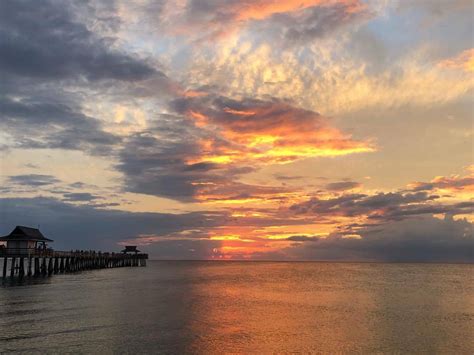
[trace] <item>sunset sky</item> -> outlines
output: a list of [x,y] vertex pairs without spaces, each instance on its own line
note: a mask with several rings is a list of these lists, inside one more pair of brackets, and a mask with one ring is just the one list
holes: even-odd
[[223,259],[429,261],[473,262],[474,180],[473,144],[474,4],[471,0],[200,0],[70,1],[4,0],[0,2],[0,233],[7,234],[16,225],[39,226],[57,249],[119,250],[121,245],[133,244],[157,259]]

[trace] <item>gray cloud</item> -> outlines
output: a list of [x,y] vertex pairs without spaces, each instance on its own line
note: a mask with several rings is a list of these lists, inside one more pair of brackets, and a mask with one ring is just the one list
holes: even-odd
[[[48,198],[0,199],[0,216],[2,223],[0,232],[6,234],[17,224],[39,225],[45,235],[55,240],[55,249],[86,249],[119,250],[118,242],[139,242],[141,250],[151,253],[152,257],[164,259],[204,259],[220,254],[213,249],[221,247],[221,241],[209,240],[206,232],[216,227],[228,224],[240,225],[242,221],[233,221],[226,212],[198,212],[178,214],[154,213],[138,213],[103,209],[91,206],[78,206]],[[449,215],[444,220],[425,215],[411,219],[392,221],[379,226],[361,225],[358,234],[362,239],[346,238],[344,234],[335,233],[326,238],[311,236],[294,235],[285,240],[293,242],[289,247],[282,249],[277,253],[263,251],[253,256],[262,259],[292,259],[323,260],[441,262],[474,262],[474,238],[472,224],[465,220],[454,221]],[[275,225],[273,221],[261,221],[262,225]],[[244,225],[252,225],[250,219]]]
[[74,188],[84,188],[88,186],[88,185],[82,182],[78,182],[80,181],[76,182],[68,185],[71,187]]
[[332,235],[327,238],[320,238],[317,243],[301,243],[287,249],[286,253],[291,256],[304,259],[331,260],[374,261],[403,262],[455,262],[474,263],[474,242],[473,225],[465,220],[454,221],[449,215],[443,220],[428,216],[420,216],[414,219],[390,222],[381,227],[368,227],[359,231],[362,239],[346,238],[342,235]]
[[39,166],[35,164],[29,163],[25,164],[24,163],[24,167],[31,169],[39,169]]
[[[226,198],[246,198],[253,197],[257,194],[267,194],[277,192],[274,188],[250,185],[237,182],[236,178],[240,175],[254,171],[253,167],[229,164],[219,165],[204,160],[197,163],[191,161],[200,160],[203,155],[208,154],[218,155],[230,147],[237,149],[232,143],[216,136],[212,132],[196,127],[186,117],[179,115],[161,115],[147,131],[136,133],[126,138],[124,147],[119,153],[119,162],[115,168],[124,174],[124,190],[169,198],[181,201],[192,201],[203,195],[214,195],[213,199]],[[186,99],[174,101],[178,114],[182,114],[189,103]],[[207,141],[212,143],[210,150],[204,151],[201,145],[201,141]]]
[[295,175],[297,176],[292,175],[274,174],[272,175],[276,178],[275,179],[283,181],[296,180],[300,180],[305,178],[305,176],[301,176]]
[[222,168],[215,164],[204,162],[190,165],[187,160],[200,155],[200,147],[196,141],[198,134],[189,137],[183,136],[181,141],[170,141],[165,138],[161,139],[155,137],[149,133],[142,133],[128,137],[124,149],[119,153],[120,162],[117,166],[118,170],[124,174],[124,188],[128,191],[164,197],[186,202],[193,201],[199,198],[210,200],[237,199],[255,198],[264,195],[270,195],[284,190],[281,188],[277,188],[239,183],[234,179],[241,174],[247,173],[253,169],[246,167],[239,168],[231,166]]
[[436,179],[431,182],[418,182],[413,184],[413,191],[428,191],[438,189],[463,190],[464,188],[468,188],[474,184],[474,177],[467,176],[465,177],[441,177]]
[[304,6],[295,2],[293,6],[288,3],[285,10],[267,1],[243,0],[209,1],[205,0],[189,0],[179,16],[161,18],[165,25],[173,24],[189,31],[196,40],[212,40],[222,37],[231,32],[248,26],[253,33],[259,33],[264,35],[277,36],[288,44],[296,44],[311,41],[322,37],[358,20],[369,17],[368,12],[362,4],[355,2],[349,4],[344,2],[324,3],[322,5],[315,2],[313,6]]
[[8,182],[12,184],[25,186],[36,187],[55,184],[61,181],[53,176],[49,175],[33,174],[27,174],[25,175],[16,175],[8,177]]
[[14,100],[4,97],[0,97],[0,110],[2,119],[0,126],[7,132],[14,136],[14,147],[23,148],[41,148],[74,149],[84,150],[96,154],[103,154],[108,153],[113,145],[120,142],[120,138],[102,130],[100,122],[93,117],[89,117],[61,102],[38,101],[34,99]]
[[197,169],[190,168],[186,163],[186,157],[190,156],[199,149],[191,136],[188,141],[184,135],[182,141],[168,141],[164,139],[159,139],[150,134],[142,133],[130,136],[120,154],[120,162],[116,168],[125,175],[125,188],[129,191],[161,196],[181,200],[189,200],[196,194],[196,185],[192,184],[202,182],[207,178],[207,173],[213,167],[204,165]]
[[63,195],[64,199],[62,200],[67,201],[74,201],[76,202],[81,201],[79,202],[90,201],[95,200],[100,198],[99,196],[91,194],[92,193],[66,193],[64,194]]
[[338,182],[330,183],[326,185],[325,184],[325,188],[332,191],[343,191],[353,189],[361,186],[361,184],[357,182],[349,181],[342,181]]
[[89,154],[100,155],[111,154],[111,148],[121,142],[118,137],[104,130],[100,120],[83,113],[82,102],[96,100],[99,96],[113,101],[130,97],[146,89],[155,93],[169,85],[167,78],[149,62],[116,47],[114,32],[120,22],[113,3],[105,4],[89,2],[66,3],[61,1],[51,0],[34,1],[30,0],[14,1],[7,0],[0,3],[0,70],[2,81],[0,88],[0,126],[11,138],[1,148],[56,149],[80,150]]
[[383,219],[400,218],[411,215],[449,212],[453,214],[464,213],[468,211],[469,206],[456,204],[450,205],[432,204],[433,201],[440,197],[436,195],[431,195],[426,192],[396,192],[394,193],[378,193],[373,195],[359,194],[345,194],[337,197],[326,199],[320,199],[315,197],[305,202],[299,203],[290,207],[290,210],[300,214],[329,215],[336,215],[350,217],[365,215],[375,219]]
[[60,79],[83,76],[89,80],[112,79],[131,81],[141,80],[155,73],[153,68],[141,60],[115,50],[110,39],[100,38],[92,32],[83,24],[77,21],[71,13],[71,4],[59,1],[51,1],[47,0],[35,1],[26,0],[18,1],[4,0],[0,4],[0,72],[44,79]]
[[345,3],[336,3],[330,6],[315,6],[302,11],[297,11],[294,13],[279,13],[274,15],[269,22],[273,35],[278,34],[285,39],[287,43],[292,45],[310,42],[317,39],[322,38],[329,34],[333,33],[351,24],[365,20],[370,17],[370,13],[361,7],[360,10],[352,9],[353,5]]
[[[223,224],[227,213],[213,212],[196,212],[180,214],[154,213],[138,213],[97,208],[87,205],[75,205],[49,198],[6,198],[0,199],[0,218],[1,222],[0,231],[3,235],[10,232],[15,225],[28,225],[35,226],[39,225],[43,233],[55,241],[54,245],[57,250],[82,249],[99,249],[112,251],[120,249],[117,243],[144,235],[152,235],[158,241],[162,239],[166,240],[170,234],[192,229],[207,228]],[[175,252],[166,256],[173,258],[179,258],[184,250],[177,245],[186,242],[175,241]],[[140,248],[146,251],[149,249],[145,246]]]
[[294,235],[282,240],[290,241],[301,242],[315,242],[320,240],[320,238],[316,236],[316,237],[307,236],[303,235]]
[[[127,138],[123,149],[119,154],[119,163],[116,168],[124,174],[125,189],[129,191],[161,196],[184,201],[191,201],[205,195],[214,200],[254,198],[286,191],[290,189],[243,184],[237,181],[239,176],[257,170],[251,167],[264,163],[285,162],[304,158],[296,153],[285,155],[277,155],[265,154],[269,146],[255,147],[249,144],[249,137],[268,134],[278,138],[271,144],[276,148],[290,146],[297,144],[311,146],[325,146],[329,140],[327,134],[319,134],[329,127],[327,119],[316,112],[302,109],[278,99],[258,100],[246,97],[234,99],[212,93],[195,97],[179,97],[169,102],[169,109],[176,113],[172,115],[159,115],[155,124],[146,131],[135,134]],[[352,146],[359,146],[365,144],[335,135],[330,144],[345,149]],[[217,164],[205,160],[220,156],[230,156],[229,162]],[[306,131],[314,132],[306,137],[302,132]],[[201,116],[205,123],[199,122]]]

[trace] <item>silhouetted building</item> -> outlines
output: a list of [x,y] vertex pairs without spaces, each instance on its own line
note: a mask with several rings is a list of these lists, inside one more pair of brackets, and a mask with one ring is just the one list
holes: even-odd
[[10,234],[6,236],[0,237],[0,242],[7,242],[6,249],[7,253],[16,254],[28,254],[33,252],[38,249],[46,249],[46,242],[52,242],[53,240],[46,238],[39,230],[39,229],[22,226],[16,226]]
[[137,250],[137,246],[125,246],[125,249],[121,251],[122,253],[127,254],[131,253],[135,254],[140,253],[140,252],[141,251]]

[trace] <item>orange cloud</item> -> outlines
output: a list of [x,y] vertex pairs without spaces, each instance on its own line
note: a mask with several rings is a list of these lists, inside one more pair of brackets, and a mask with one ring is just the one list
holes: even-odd
[[[174,11],[168,11],[161,21],[170,24],[170,31],[179,35],[197,35],[202,39],[215,39],[222,38],[240,29],[252,21],[263,21],[270,20],[274,15],[283,14],[295,17],[294,23],[300,23],[299,18],[304,15],[304,11],[314,8],[322,8],[337,7],[340,14],[339,21],[344,22],[367,10],[367,5],[360,0],[232,0],[215,2],[195,1],[190,1],[185,4],[173,4]],[[331,26],[337,25],[332,22]]]
[[447,59],[439,62],[439,66],[450,69],[461,69],[467,72],[474,72],[474,48],[463,51],[463,52],[458,55],[452,58]]
[[440,176],[435,178],[429,182],[416,182],[409,185],[413,190],[418,191],[436,191],[440,193],[448,193],[453,194],[455,198],[474,198],[474,175],[471,171],[470,174],[466,176],[453,175],[448,177]]
[[270,164],[292,162],[301,159],[322,156],[335,156],[375,151],[372,142],[356,140],[336,128],[330,126],[329,120],[314,112],[294,107],[287,103],[279,101],[264,101],[245,99],[237,101],[219,97],[210,101],[206,99],[202,100],[187,101],[185,112],[194,122],[196,126],[212,132],[211,137],[220,137],[220,144],[218,145],[215,138],[207,138],[200,141],[202,154],[191,159],[188,163],[210,162],[221,164],[231,164],[245,162]]
[[361,11],[366,7],[358,0],[272,0],[259,0],[255,1],[238,1],[231,5],[227,10],[230,13],[234,15],[235,20],[239,21],[258,20],[262,20],[278,13],[285,13],[298,11],[317,6],[332,6],[336,4],[341,4],[346,5],[346,11],[352,13]]

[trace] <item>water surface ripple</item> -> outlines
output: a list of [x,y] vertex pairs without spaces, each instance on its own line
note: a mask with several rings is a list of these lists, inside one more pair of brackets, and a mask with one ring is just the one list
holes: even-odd
[[315,353],[445,353],[474,354],[474,265],[313,263],[259,262],[194,262],[150,261],[147,268],[120,268],[54,276],[46,280],[12,286],[7,284],[0,287],[0,352],[95,353],[107,354],[112,353],[271,353],[292,352]]

